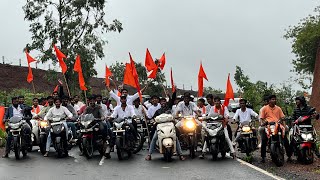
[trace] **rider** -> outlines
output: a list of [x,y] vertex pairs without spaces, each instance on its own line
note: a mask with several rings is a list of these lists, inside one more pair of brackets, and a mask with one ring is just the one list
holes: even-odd
[[[49,121],[47,120],[51,120],[54,118],[66,119],[70,119],[74,116],[72,114],[66,107],[62,106],[61,105],[61,99],[58,97],[54,99],[54,102],[55,106],[50,109],[46,115],[45,114],[44,120]],[[51,135],[50,131],[49,131],[47,139],[46,148],[46,152],[44,155],[44,157],[47,157],[50,149],[51,143]],[[68,137],[68,127],[66,121],[63,122],[65,129],[66,133],[66,137]]]
[[[94,118],[103,120],[105,119],[103,110],[102,110],[101,106],[98,105],[97,106],[95,97],[91,96],[93,97],[89,97],[89,106],[85,108],[84,114],[91,114],[95,117]],[[104,121],[98,121],[100,127],[103,127],[102,133],[104,138],[105,138],[109,135],[112,142],[113,137],[112,139],[113,134],[110,129],[111,127],[109,122],[107,123]],[[105,155],[107,159],[111,158],[110,154],[109,153]]]
[[198,107],[200,112],[201,112],[202,115],[205,115],[206,114],[206,110],[205,101],[203,98],[199,98],[201,99],[198,99],[197,104]]
[[149,107],[147,113],[147,117],[148,119],[152,119],[153,118],[156,111],[161,108],[161,104],[160,106],[159,101],[160,100],[158,96],[154,95],[151,97],[152,106]]
[[[215,97],[214,99],[214,103],[215,105],[211,107],[209,113],[208,111],[208,116],[212,116],[216,114],[222,115],[224,117],[224,121],[223,123],[224,129],[225,139],[229,147],[231,154],[230,154],[234,159],[235,157],[235,151],[233,147],[232,143],[229,137],[229,135],[226,124],[228,123],[229,115],[229,113],[228,108],[222,105],[221,106],[221,101],[220,97]],[[200,158],[203,159],[207,149],[207,144],[205,141],[202,151],[202,156],[201,154]]]
[[71,129],[73,137],[72,141],[74,144],[77,138],[75,122],[77,121],[78,115],[74,108],[69,102],[69,97],[65,95],[62,98],[62,106],[66,107],[72,114],[73,116],[71,119],[67,120],[67,124],[70,129]]
[[[133,101],[138,98],[139,98],[139,94],[138,92],[133,95],[132,96],[128,95],[128,90],[124,88],[122,88],[120,92],[121,92],[121,97],[122,95],[127,96],[127,104],[129,105],[133,105]],[[120,100],[120,98],[115,92],[111,90],[109,86],[107,86],[108,92],[109,90],[110,97],[114,99],[117,103],[117,107],[118,106],[122,104]],[[142,88],[140,92],[141,92],[142,95],[143,93],[146,89],[148,85],[148,84],[143,88]]]
[[35,118],[39,118],[39,117],[43,118],[52,107],[54,107],[54,100],[52,96],[48,96],[47,99],[46,97],[48,105],[42,108],[40,112],[33,117]]
[[[234,122],[235,121],[239,120],[240,124],[241,125],[246,124],[248,124],[253,120],[250,118],[255,117],[253,118],[258,118],[259,115],[250,108],[248,108],[246,107],[247,103],[247,100],[245,99],[240,99],[239,101],[240,109],[237,109],[235,114],[233,118]],[[233,144],[239,140],[241,132],[239,131],[237,131],[237,134]],[[256,132],[253,133],[256,134]]]
[[[6,120],[8,120],[13,117],[21,117],[22,119],[24,112],[24,106],[18,102],[18,97],[12,97],[12,104],[7,110],[3,119],[4,123],[3,121],[4,124]],[[10,150],[12,139],[12,133],[11,133],[9,128],[8,127],[7,132],[8,133],[5,150],[5,154],[1,157],[6,158],[8,158],[9,152],[10,154]],[[31,135],[31,129],[28,123],[24,123],[23,127],[23,131],[25,135]],[[26,140],[28,140],[27,137]],[[30,143],[30,140],[29,141]]]
[[[265,129],[265,125],[269,122],[276,122],[280,120],[283,120],[285,116],[282,110],[279,106],[276,105],[276,96],[274,95],[270,95],[268,99],[269,104],[265,106],[264,106],[259,117],[261,118],[261,122],[262,124],[260,128],[259,126],[259,131],[261,139],[261,155],[262,159],[261,162],[263,163],[265,162],[266,152],[267,140],[268,142],[267,135]],[[291,156],[292,154],[290,149],[288,140],[285,135],[285,137],[283,140],[286,151],[286,153],[288,157],[288,161],[291,161]],[[283,122],[283,126],[286,127],[285,122],[284,120]]]
[[39,105],[39,99],[37,98],[33,98],[33,103],[31,112],[33,116],[37,115],[41,110],[43,107],[44,106]]
[[[127,117],[132,117],[133,119],[136,115],[134,111],[134,110],[133,106],[127,104],[127,96],[125,95],[121,95],[120,97],[121,105],[115,107],[113,112],[111,116],[114,120],[115,118],[119,119],[123,119]],[[137,133],[133,125],[131,123],[129,124],[128,124],[133,134],[135,139],[137,138]]]

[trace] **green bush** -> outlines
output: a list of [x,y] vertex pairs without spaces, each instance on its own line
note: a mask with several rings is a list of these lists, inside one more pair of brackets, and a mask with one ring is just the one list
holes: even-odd
[[7,136],[6,132],[1,129],[0,130],[0,147],[4,147],[5,145],[6,136]]
[[11,97],[22,95],[25,97],[25,104],[30,105],[32,105],[32,99],[35,97],[39,98],[44,97],[46,97],[50,94],[45,92],[43,93],[35,93],[37,94],[32,93],[29,89],[14,89],[10,91],[0,91],[0,105],[9,106],[11,103]]

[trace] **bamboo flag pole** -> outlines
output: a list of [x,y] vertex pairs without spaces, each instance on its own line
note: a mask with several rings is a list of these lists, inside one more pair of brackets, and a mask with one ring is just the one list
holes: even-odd
[[89,105],[87,99],[87,95],[85,90],[84,92],[85,100],[87,107]]
[[32,80],[33,92],[35,95],[36,93],[34,83]]
[[67,90],[69,97],[71,97],[71,94],[69,88],[68,83],[66,79],[65,74],[63,74],[64,79],[66,84]]

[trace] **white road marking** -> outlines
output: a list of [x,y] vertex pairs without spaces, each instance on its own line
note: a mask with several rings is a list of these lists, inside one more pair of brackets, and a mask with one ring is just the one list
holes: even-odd
[[246,165],[253,169],[255,169],[255,170],[260,172],[277,180],[285,180],[285,179],[278,176],[274,175],[273,174],[266,171],[258,167],[246,162],[242,160],[237,158],[236,160],[242,164]]
[[169,169],[171,167],[161,167],[164,169]]
[[105,156],[102,156],[101,161],[100,159],[99,165],[102,166],[104,162],[105,158]]

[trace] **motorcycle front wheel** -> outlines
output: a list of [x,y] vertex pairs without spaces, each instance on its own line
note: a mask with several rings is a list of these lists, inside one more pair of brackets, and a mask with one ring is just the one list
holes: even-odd
[[14,137],[13,144],[14,142],[14,147],[15,157],[18,161],[20,158],[20,153],[21,149],[19,137]]
[[117,152],[118,160],[123,160],[123,151],[121,147],[122,147],[121,140],[122,139],[118,138],[116,140],[116,146]]
[[133,150],[132,153],[135,154],[139,152],[143,147],[144,141],[143,135],[141,133],[137,133],[137,139],[135,143],[134,144]]
[[302,155],[302,163],[305,164],[312,164],[313,162],[314,156],[312,150],[309,148],[304,148],[301,150],[302,152],[301,151]]
[[172,149],[165,148],[165,151],[163,155],[164,155],[164,157],[165,161],[170,162],[172,161]]
[[85,156],[89,159],[91,159],[93,155],[93,147],[90,142],[92,140],[86,139],[88,138],[83,138],[82,141],[82,148],[84,149],[82,149]]

